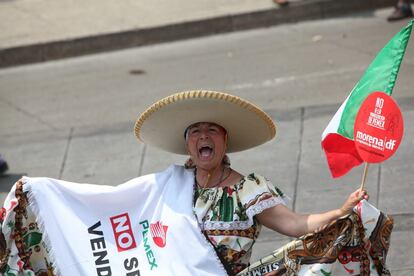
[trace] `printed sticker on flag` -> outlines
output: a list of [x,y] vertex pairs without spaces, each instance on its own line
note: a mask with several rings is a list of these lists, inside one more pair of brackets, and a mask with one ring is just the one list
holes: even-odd
[[401,112],[395,101],[389,96],[382,92],[376,92],[369,95],[363,103],[357,115],[354,128],[354,138],[357,150],[362,159],[369,163],[378,163],[384,161],[393,155],[399,146],[403,135],[403,120]]

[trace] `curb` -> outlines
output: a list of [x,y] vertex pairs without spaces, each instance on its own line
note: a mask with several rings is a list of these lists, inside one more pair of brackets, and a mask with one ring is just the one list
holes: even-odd
[[305,0],[290,3],[288,7],[212,18],[144,29],[138,29],[115,33],[104,34],[68,40],[54,41],[9,48],[0,50],[0,68],[72,57],[140,46],[155,44],[222,33],[272,26],[285,23],[291,23],[300,21],[329,18],[391,6],[395,4],[397,0]]

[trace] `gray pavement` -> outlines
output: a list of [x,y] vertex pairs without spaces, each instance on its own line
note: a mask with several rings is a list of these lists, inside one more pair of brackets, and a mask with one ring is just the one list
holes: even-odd
[[73,0],[61,0],[57,2],[49,0],[6,0],[0,2],[0,67],[4,67],[88,54],[176,40],[247,29],[270,26],[283,23],[325,18],[392,6],[396,0],[292,0],[288,7],[281,8],[269,0],[218,0],[132,1],[91,0],[87,1]]
[[[8,175],[0,177],[0,189],[3,194],[20,175],[56,177],[71,181],[115,185],[137,176],[164,169],[171,163],[182,164],[186,157],[167,153],[138,143],[132,133],[134,120],[145,107],[162,97],[177,91],[200,88],[227,91],[253,101],[264,108],[278,124],[277,139],[255,149],[230,156],[234,168],[245,174],[254,171],[268,177],[291,198],[290,207],[299,212],[319,212],[338,207],[349,193],[359,187],[363,168],[358,167],[342,178],[334,180],[330,177],[320,144],[320,135],[333,115],[375,55],[407,21],[388,24],[385,19],[391,9],[385,9],[326,20],[318,20],[194,39],[32,65],[0,69],[0,153],[6,157],[11,167]],[[411,178],[413,169],[412,158],[414,151],[414,96],[412,92],[412,77],[414,73],[414,42],[410,41],[393,95],[401,105],[405,122],[405,138],[395,156],[380,165],[372,165],[369,170],[367,186],[372,203],[396,218],[388,262],[394,275],[413,275],[414,269],[411,259],[414,254],[414,189]],[[266,254],[288,241],[286,237],[264,230],[255,248],[254,259]]]

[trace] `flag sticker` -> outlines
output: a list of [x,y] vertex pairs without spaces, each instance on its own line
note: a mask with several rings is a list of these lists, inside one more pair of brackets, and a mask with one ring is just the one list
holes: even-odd
[[369,95],[363,103],[357,115],[354,129],[355,133],[354,134],[356,149],[363,160],[370,163],[378,163],[384,161],[393,155],[396,151],[402,139],[403,133],[403,121],[401,112],[398,106],[392,98],[386,94],[381,92],[375,92]]

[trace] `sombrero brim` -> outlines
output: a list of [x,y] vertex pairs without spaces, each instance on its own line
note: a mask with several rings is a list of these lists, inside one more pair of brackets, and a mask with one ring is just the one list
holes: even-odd
[[202,122],[208,122],[215,123],[225,128],[228,134],[228,142],[227,153],[236,152],[255,147],[272,139],[276,133],[276,127],[272,120],[266,113],[256,106],[251,103],[236,96],[220,92],[210,91],[188,91],[171,95],[155,103],[139,116],[135,125],[135,134],[138,139],[145,143],[162,149],[169,152],[180,154],[188,154],[185,147],[184,132],[187,127],[195,123]]

